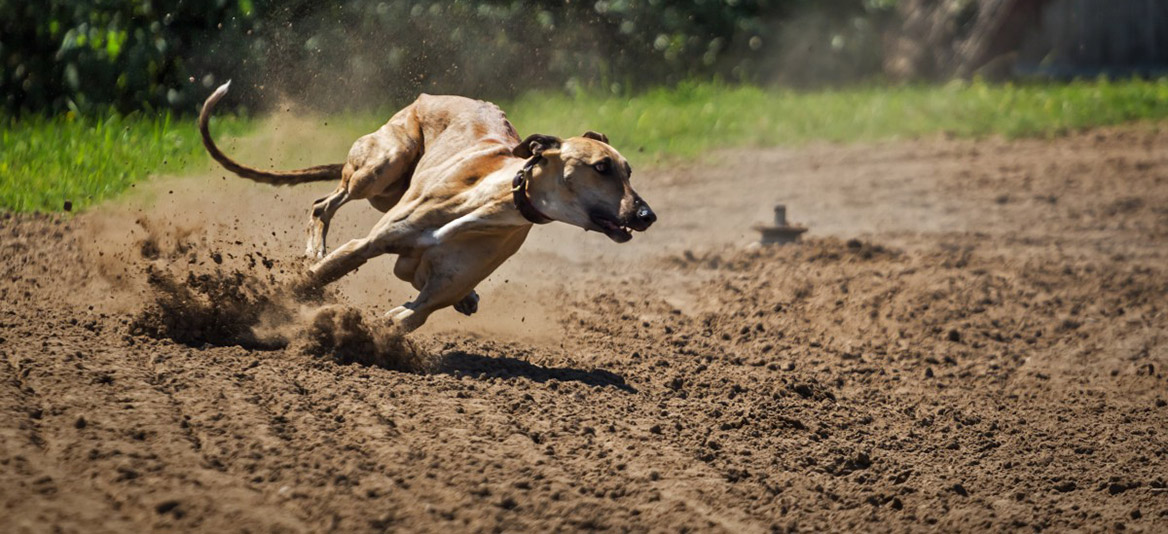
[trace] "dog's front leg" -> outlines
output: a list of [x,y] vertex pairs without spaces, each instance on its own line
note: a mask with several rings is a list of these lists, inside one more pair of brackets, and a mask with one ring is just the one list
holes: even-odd
[[[474,293],[473,288],[490,272],[479,258],[482,254],[475,254],[464,247],[447,246],[440,249],[432,249],[422,258],[417,266],[413,283],[420,291],[418,296],[412,301],[389,311],[386,315],[402,333],[410,332],[422,326],[433,312],[446,307],[460,304]],[[477,294],[474,299],[477,309]],[[482,247],[468,247],[473,249]]]
[[320,288],[359,268],[371,258],[388,253],[400,253],[407,250],[420,248],[419,233],[411,222],[399,219],[393,211],[386,214],[365,238],[354,239],[343,245],[309,268],[309,278],[305,285]]
[[414,301],[395,308],[386,314],[402,331],[409,332],[423,325],[433,312],[454,305],[459,312],[467,313],[461,308],[473,302],[473,308],[467,307],[472,313],[477,309],[478,296],[473,289],[504,261],[516,252],[525,239],[530,226],[498,233],[472,236],[429,249],[416,267],[414,283],[416,288],[420,286],[420,293]]
[[478,308],[478,304],[480,299],[476,291],[472,289],[469,293],[453,306],[456,311],[465,315],[470,316],[477,312]]
[[376,242],[369,238],[360,238],[352,240],[335,250],[309,269],[310,282],[313,286],[322,287],[359,268],[370,259],[385,252],[382,247],[376,246]]
[[[417,301],[413,301],[404,305],[396,307],[385,314],[385,317],[389,319],[396,324],[404,324],[407,318],[416,315],[414,310],[418,308]],[[455,310],[465,315],[470,316],[477,312],[480,299],[476,291],[472,289],[469,293],[456,303],[453,306]]]

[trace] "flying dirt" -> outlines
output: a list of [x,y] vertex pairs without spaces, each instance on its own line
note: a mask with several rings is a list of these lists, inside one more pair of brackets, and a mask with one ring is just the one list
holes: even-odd
[[[1045,140],[921,141],[722,152],[700,165],[638,170],[637,185],[662,216],[653,231],[617,248],[602,235],[551,225],[534,229],[525,248],[478,287],[483,306],[473,318],[443,310],[408,338],[388,335],[380,316],[414,291],[390,278],[391,263],[374,259],[310,303],[290,299],[282,287],[304,272],[302,213],[321,189],[277,189],[224,178],[218,169],[193,177],[157,179],[132,196],[78,216],[3,215],[0,229],[0,486],[0,529],[6,532],[182,530],[321,531],[679,530],[725,532],[812,531],[1164,531],[1168,526],[1168,260],[1168,134],[1152,126],[1128,126]],[[758,248],[752,225],[769,221],[774,203],[811,229],[800,244]],[[333,220],[334,235],[361,236],[381,214],[356,205]]]

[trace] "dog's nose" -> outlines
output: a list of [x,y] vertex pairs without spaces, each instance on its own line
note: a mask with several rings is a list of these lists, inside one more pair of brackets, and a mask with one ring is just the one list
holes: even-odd
[[646,228],[657,220],[657,216],[649,206],[642,201],[636,211],[636,217]]

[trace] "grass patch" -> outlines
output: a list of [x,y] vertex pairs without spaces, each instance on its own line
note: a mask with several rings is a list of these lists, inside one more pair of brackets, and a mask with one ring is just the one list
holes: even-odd
[[[128,116],[112,115],[100,118],[78,118],[68,115],[53,118],[31,117],[18,120],[0,118],[0,209],[20,212],[37,211],[61,211],[68,201],[74,209],[84,208],[118,193],[152,174],[181,172],[192,163],[206,161],[193,118],[181,119],[168,115],[144,116],[135,114]],[[246,121],[228,118],[216,125],[216,132],[238,132],[244,129]]]
[[1168,80],[1090,81],[1059,84],[1015,84],[953,83],[943,86],[872,87],[811,92],[691,83],[623,98],[587,92],[573,97],[555,93],[532,93],[504,107],[522,135],[534,132],[574,136],[588,129],[604,132],[623,153],[635,161],[664,156],[692,157],[714,147],[788,145],[820,140],[843,142],[912,138],[941,133],[974,138],[998,133],[1009,138],[1060,135],[1083,128],[1139,120],[1156,120],[1168,117]]
[[[1086,81],[1063,84],[1016,84],[952,83],[942,86],[869,87],[813,92],[695,83],[623,97],[587,91],[574,96],[555,92],[538,92],[501,104],[522,136],[535,132],[564,136],[578,135],[588,129],[605,132],[633,163],[651,163],[666,158],[693,158],[710,149],[734,146],[792,145],[819,140],[842,142],[911,138],[946,133],[963,138],[999,134],[1010,138],[1031,136],[1050,137],[1085,128],[1139,120],[1159,120],[1168,117],[1168,79],[1154,80]],[[67,199],[78,209],[109,197],[152,174],[176,173],[207,162],[192,118],[175,119],[167,115],[154,117],[137,116],[94,119],[34,118],[18,121],[0,119],[0,211],[61,210]],[[295,147],[296,160],[277,158],[277,167],[303,166],[306,153],[314,164],[341,160],[350,141],[379,127],[396,109],[369,113],[351,113],[324,118],[307,135],[314,139],[338,139],[338,146]],[[254,127],[264,132],[269,125],[223,116],[211,127],[220,141]]]

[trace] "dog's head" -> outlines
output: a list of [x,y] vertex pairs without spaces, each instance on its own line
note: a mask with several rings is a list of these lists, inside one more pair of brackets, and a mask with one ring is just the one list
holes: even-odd
[[544,156],[537,167],[541,171],[530,187],[535,194],[540,210],[552,218],[589,230],[602,232],[615,242],[622,243],[632,239],[632,231],[643,231],[656,221],[656,215],[646,202],[635,192],[630,183],[631,169],[626,159],[610,145],[606,135],[590,131],[580,136],[565,139],[539,134],[531,135],[514,148],[513,155],[528,159],[535,155]]

